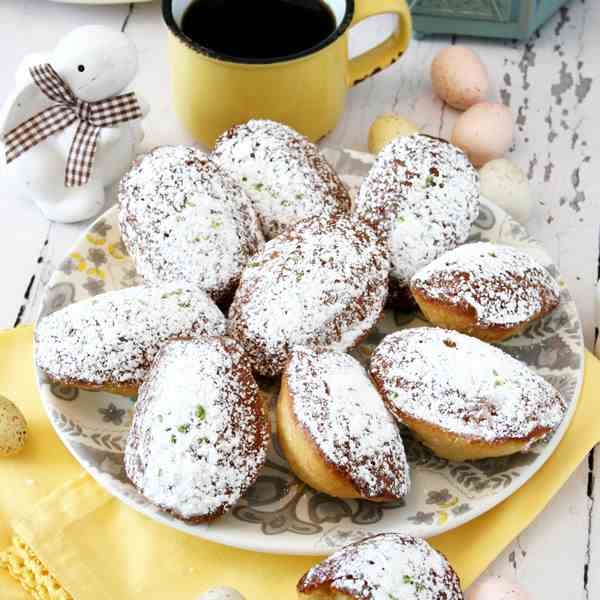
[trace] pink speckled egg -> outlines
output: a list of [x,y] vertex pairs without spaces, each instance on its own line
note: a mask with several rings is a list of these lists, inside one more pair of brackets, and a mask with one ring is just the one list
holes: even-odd
[[480,167],[491,160],[501,158],[509,149],[513,141],[514,123],[511,111],[504,104],[488,102],[481,102],[471,107],[458,118],[455,124],[451,139],[452,144],[462,149],[476,167]]
[[485,99],[488,93],[489,83],[486,69],[476,53],[469,48],[462,46],[449,46],[439,51],[434,58],[431,65],[431,80],[434,91],[441,99],[451,106],[460,110],[464,110]]
[[532,596],[518,584],[498,576],[494,576],[484,578],[471,585],[465,594],[465,600],[533,600]]

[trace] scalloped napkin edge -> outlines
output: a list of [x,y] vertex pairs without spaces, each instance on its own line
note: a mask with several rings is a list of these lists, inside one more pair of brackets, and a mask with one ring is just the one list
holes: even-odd
[[[274,597],[283,600],[295,598],[295,583],[319,558],[260,554],[218,545],[167,528],[134,511],[108,494],[83,471],[60,442],[46,416],[36,389],[32,359],[32,327],[21,327],[0,334],[0,391],[19,405],[30,425],[30,438],[24,451],[15,457],[0,459],[0,546],[7,549],[0,555],[0,587],[10,593],[9,600],[20,600],[31,596],[15,592],[13,577],[34,597],[66,600],[161,599],[168,597],[190,600],[211,586],[228,585],[238,589],[250,600]],[[595,417],[600,410],[600,362],[586,351],[585,374],[581,397],[570,427],[554,454],[533,478],[503,503],[465,525],[428,540],[449,558],[466,588],[527,525],[532,522],[566,481],[593,446],[600,441],[600,425]]]

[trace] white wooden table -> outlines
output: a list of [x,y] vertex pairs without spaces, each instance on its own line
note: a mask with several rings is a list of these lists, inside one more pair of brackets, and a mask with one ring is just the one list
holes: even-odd
[[[526,43],[440,38],[414,41],[407,55],[394,66],[351,90],[345,118],[323,144],[365,150],[369,125],[378,114],[393,110],[415,121],[426,132],[448,137],[457,114],[433,96],[427,73],[434,52],[448,43],[467,44],[476,50],[486,64],[494,84],[493,95],[510,106],[518,124],[512,158],[527,170],[537,200],[529,227],[554,258],[576,300],[584,326],[587,346],[591,347],[594,336],[594,287],[597,280],[600,179],[596,171],[600,166],[600,86],[592,79],[599,74],[600,30],[600,1],[574,0]],[[164,34],[158,2],[148,4],[91,6],[56,4],[47,0],[0,0],[0,97],[4,97],[11,88],[13,73],[23,53],[50,49],[61,35],[79,25],[95,23],[124,29],[136,43],[140,53],[140,72],[136,87],[151,103],[152,111],[146,122],[145,147],[191,141],[172,115]],[[598,600],[600,596],[600,505],[593,499],[599,488],[593,484],[600,474],[600,457],[583,464],[539,518],[501,554],[488,571],[518,579],[541,600]],[[0,214],[0,247],[2,282],[0,289],[0,328],[31,321],[51,272],[85,226],[48,224],[33,206],[16,197],[10,188],[0,184],[2,207]],[[390,30],[390,19],[384,15],[361,25],[351,37],[353,52],[368,47]]]

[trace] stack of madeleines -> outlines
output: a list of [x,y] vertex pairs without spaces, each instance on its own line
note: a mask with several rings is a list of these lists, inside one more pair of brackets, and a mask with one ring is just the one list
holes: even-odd
[[[523,332],[530,323],[557,308],[560,289],[545,268],[521,251],[489,243],[465,243],[479,211],[479,176],[463,152],[443,140],[419,134],[400,138],[385,146],[364,181],[354,207],[344,183],[315,146],[288,126],[256,119],[225,132],[209,157],[190,147],[160,147],[138,159],[120,183],[119,218],[123,240],[145,285],[114,291],[73,304],[42,319],[36,326],[36,360],[51,382],[139,396],[125,453],[125,469],[134,486],[154,505],[189,523],[212,521],[230,510],[257,478],[265,462],[270,438],[269,412],[259,394],[255,375],[282,378],[276,413],[278,440],[293,472],[313,488],[341,498],[360,498],[380,502],[399,500],[410,490],[410,475],[398,424],[402,424],[439,456],[458,461],[500,456],[520,451],[555,430],[567,410],[559,392],[520,362],[490,344]],[[435,569],[422,574],[417,567],[430,549],[411,539],[391,536],[371,540],[368,552],[408,556],[410,567],[399,583],[445,591],[431,598],[458,598],[460,593],[445,562],[437,556]],[[385,306],[408,310],[418,306],[434,327],[402,330],[385,337],[373,352],[367,370],[348,353],[377,325]],[[367,598],[344,586],[347,564],[355,568],[355,548],[306,575],[299,588],[304,596]],[[399,585],[396,572],[381,587]],[[323,586],[340,594],[316,594]]]

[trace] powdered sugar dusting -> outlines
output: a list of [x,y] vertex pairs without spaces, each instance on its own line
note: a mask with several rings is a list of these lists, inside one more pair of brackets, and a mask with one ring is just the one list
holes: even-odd
[[176,282],[152,287],[141,286],[113,291],[75,303],[42,319],[36,326],[36,362],[54,380],[72,383],[108,384],[112,383],[139,384],[146,375],[151,362],[164,343],[173,338],[224,334],[225,318],[218,308],[204,292]]
[[525,365],[494,346],[460,333],[437,328],[419,328],[399,331],[385,337],[371,358],[370,372],[391,411],[400,418],[402,413],[435,425],[451,433],[491,442],[502,439],[527,439],[537,430],[552,431],[560,424],[566,409],[565,403],[557,390]]
[[146,382],[141,389],[125,453],[125,465],[128,476],[145,497],[153,503],[183,519],[200,520],[214,518],[232,507],[255,480],[266,459],[269,429],[257,396],[258,390],[238,344],[228,338],[207,338],[197,341],[174,341],[165,346],[159,354]]
[[462,151],[444,141],[424,135],[417,134],[394,140],[381,151],[360,189],[357,205],[357,214],[378,227],[388,240],[391,254],[391,272],[401,286],[407,286],[414,273],[446,251],[462,243],[467,239],[472,224],[478,215],[479,205],[479,176]]
[[558,305],[560,293],[559,285],[542,266],[526,253],[509,247],[485,242],[464,245],[446,253],[416,273],[411,282],[411,287],[427,298],[456,306],[464,310],[473,309],[476,315],[477,324],[483,326],[516,326],[549,312]]
[[409,487],[408,469],[402,439],[396,424],[361,364],[349,355],[332,351],[319,352],[303,347],[296,347],[292,354],[286,370],[287,383],[295,416],[308,433],[328,461],[346,476],[364,497],[397,499],[407,494]]
[[288,126],[268,120],[253,120],[228,130],[217,142],[211,157],[235,177],[250,197],[258,214],[266,238],[274,238],[287,227],[306,217],[350,211],[351,203],[349,194],[342,181],[314,144]]
[[230,176],[195,148],[182,146],[166,146],[157,148],[137,161],[121,182],[119,192],[119,217],[123,241],[136,264],[136,268],[146,282],[185,280],[198,285],[218,301],[231,294],[249,257],[262,247],[263,239],[252,205],[245,193]]
[[309,219],[301,222],[266,244],[262,252],[253,257],[244,271],[230,311],[229,332],[242,343],[255,369],[263,375],[276,375],[282,371],[290,351],[297,344],[315,347],[327,347],[334,345],[343,350],[354,345],[375,325],[381,314],[387,293],[388,260],[385,248],[378,241],[374,231],[366,225],[350,217],[337,216]]
[[344,547],[308,571],[298,583],[298,591],[306,593],[323,588],[346,594],[354,600],[463,600],[458,577],[443,555],[436,551],[424,540],[395,533],[383,533]]

